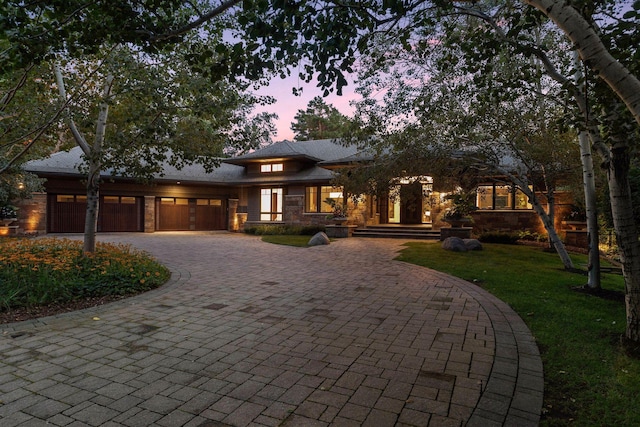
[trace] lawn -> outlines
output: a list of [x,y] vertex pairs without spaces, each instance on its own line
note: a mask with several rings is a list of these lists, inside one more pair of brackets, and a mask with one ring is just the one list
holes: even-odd
[[[620,297],[624,288],[622,276],[612,274],[603,275],[603,285],[609,298],[592,296],[574,289],[586,284],[586,276],[564,271],[557,255],[532,247],[512,245],[485,244],[482,251],[459,253],[444,251],[437,242],[409,242],[397,259],[451,274],[477,284],[509,304],[527,323],[539,346],[545,370],[545,394],[542,425],[611,426],[631,426],[640,424],[640,361],[626,354],[619,341],[625,327],[624,304]],[[587,261],[585,255],[571,255],[575,265],[585,265]]]
[[285,245],[301,247],[307,247],[308,243],[312,236],[306,235],[261,235],[262,241],[269,243]]

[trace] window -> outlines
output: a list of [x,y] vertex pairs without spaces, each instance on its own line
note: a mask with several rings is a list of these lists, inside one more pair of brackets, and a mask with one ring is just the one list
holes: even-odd
[[493,185],[484,185],[478,186],[477,191],[476,206],[481,210],[503,210],[526,209],[532,209],[532,205],[530,204],[527,196],[517,186]]
[[189,199],[183,198],[168,198],[164,197],[160,199],[160,203],[163,205],[188,205],[189,201]]
[[281,188],[266,188],[261,190],[260,219],[262,221],[282,221],[283,189]]
[[305,198],[305,212],[310,213],[330,213],[332,209],[331,205],[326,202],[328,198],[334,200],[339,204],[343,204],[343,191],[341,187],[323,186],[312,186],[306,187]]
[[201,206],[222,206],[222,200],[220,199],[197,199],[196,201],[196,205]]
[[260,169],[262,173],[281,172],[283,171],[283,164],[281,163],[272,163],[268,164],[262,164]]
[[73,202],[82,203],[86,203],[86,195],[57,195],[56,198],[56,202],[61,203],[75,203]]

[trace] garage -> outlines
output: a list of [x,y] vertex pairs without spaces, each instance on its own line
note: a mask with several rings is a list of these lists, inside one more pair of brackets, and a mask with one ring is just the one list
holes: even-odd
[[223,199],[164,197],[158,197],[156,201],[157,223],[155,228],[159,231],[193,231],[226,230],[226,205]]
[[[97,232],[143,232],[143,215],[144,201],[142,197],[124,196],[101,196]],[[54,233],[80,233],[84,232],[86,212],[86,196],[74,194],[49,194],[48,201],[49,208],[48,231]]]

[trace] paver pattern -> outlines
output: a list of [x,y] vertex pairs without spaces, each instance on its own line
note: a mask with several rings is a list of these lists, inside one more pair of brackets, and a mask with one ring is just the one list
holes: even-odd
[[101,234],[98,240],[130,243],[153,254],[174,271],[170,284],[145,294],[98,308],[26,322],[0,326],[0,426],[99,426],[448,426],[537,425],[542,404],[542,366],[535,342],[525,324],[508,306],[471,283],[431,270],[392,260],[404,242],[386,239],[342,239],[325,247],[299,248],[267,244],[252,236],[224,233]]

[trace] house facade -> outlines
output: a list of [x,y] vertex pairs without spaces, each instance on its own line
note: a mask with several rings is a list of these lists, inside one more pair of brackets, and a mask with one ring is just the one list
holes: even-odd
[[[349,223],[360,227],[377,224],[407,224],[438,228],[443,225],[438,219],[447,206],[447,192],[436,191],[437,177],[424,176],[403,178],[383,197],[361,196],[357,204],[340,189],[331,185],[337,167],[369,160],[368,155],[353,146],[345,146],[331,140],[297,142],[282,141],[247,154],[226,159],[213,171],[208,173],[199,165],[192,165],[179,170],[169,166],[150,184],[142,184],[130,178],[104,172],[100,191],[99,232],[211,231],[217,230],[240,231],[246,226],[261,224],[328,225],[331,206],[327,201],[331,199],[340,204],[346,203]],[[80,170],[82,162],[80,149],[76,147],[68,152],[57,153],[46,159],[29,162],[24,169],[46,179],[45,192],[21,203],[17,225],[21,233],[83,233],[86,204],[84,177]],[[515,188],[487,180],[486,184],[477,187],[477,209],[473,214],[477,230],[525,230],[543,232],[543,227],[524,194]]]

